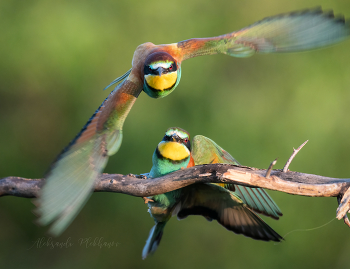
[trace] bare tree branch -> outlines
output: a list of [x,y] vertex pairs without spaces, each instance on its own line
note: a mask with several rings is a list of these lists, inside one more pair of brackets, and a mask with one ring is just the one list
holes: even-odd
[[[253,187],[259,187],[288,193],[298,195],[320,197],[338,197],[339,206],[337,210],[337,219],[343,218],[345,223],[350,226],[346,214],[350,209],[350,179],[344,179],[332,178],[290,171],[284,172],[281,170],[272,170],[268,178],[265,177],[267,170],[226,164],[207,164],[177,171],[158,178],[146,178],[132,175],[106,174],[101,175],[95,186],[94,192],[111,192],[122,193],[134,196],[143,197],[151,196],[167,192],[196,183],[230,183]],[[8,195],[29,198],[37,197],[44,182],[44,179],[29,179],[17,177],[7,177],[0,179],[0,197]]]

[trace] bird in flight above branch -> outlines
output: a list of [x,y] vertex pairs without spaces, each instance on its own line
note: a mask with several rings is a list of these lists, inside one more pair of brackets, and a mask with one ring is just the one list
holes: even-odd
[[211,38],[195,38],[171,44],[155,45],[151,43],[145,43],[138,46],[132,60],[132,67],[127,73],[113,81],[109,86],[119,83],[93,115],[77,136],[63,151],[52,165],[46,177],[46,181],[39,197],[36,201],[38,207],[36,211],[39,216],[38,223],[44,225],[51,223],[50,233],[54,235],[60,235],[79,212],[91,194],[95,181],[102,172],[107,163],[109,157],[117,152],[122,142],[122,128],[126,117],[140,93],[144,90],[151,98],[159,98],[164,97],[171,93],[178,85],[181,77],[181,67],[182,61],[194,57],[221,53],[237,57],[247,57],[256,53],[295,52],[318,48],[339,42],[347,38],[350,34],[350,27],[343,17],[334,17],[332,11],[324,12],[319,8],[289,13],[266,18],[238,31]]
[[[143,259],[156,250],[162,237],[164,228],[172,215],[177,215],[178,219],[183,219],[190,215],[202,215],[209,221],[216,220],[227,229],[236,233],[241,234],[254,239],[266,241],[281,241],[282,237],[278,234],[259,217],[254,212],[261,213],[277,220],[282,215],[281,211],[269,195],[262,188],[251,188],[238,185],[221,183],[200,183],[191,185],[169,192],[146,198],[149,208],[149,212],[155,221],[155,225],[151,230],[148,238],[144,247],[142,255]],[[239,164],[234,158],[209,138],[199,135],[195,136],[191,147],[189,132],[180,128],[174,127],[167,130],[162,140],[158,145],[152,157],[153,166],[148,176],[154,178],[163,176],[167,174],[178,170],[196,165],[214,163],[220,163]]]

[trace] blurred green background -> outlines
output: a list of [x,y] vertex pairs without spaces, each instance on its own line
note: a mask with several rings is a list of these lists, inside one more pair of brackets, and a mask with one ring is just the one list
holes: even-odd
[[[0,1],[0,176],[42,177],[55,157],[79,131],[110,91],[101,91],[105,86],[130,68],[134,50],[139,44],[150,41],[156,44],[171,43],[195,37],[215,36],[237,30],[267,16],[320,5],[350,18],[350,2],[341,0],[293,1],[270,0],[230,1],[150,1],[6,1]],[[341,178],[350,176],[350,123],[350,86],[349,41],[325,49],[294,54],[257,55],[243,60],[221,55],[194,58],[182,64],[182,80],[176,91],[166,98],[155,101],[142,92],[125,123],[123,144],[119,152],[110,159],[105,173],[141,173],[150,171],[153,151],[168,127],[178,126],[187,130],[193,135],[200,134],[210,137],[245,165],[266,169],[273,159],[279,157],[276,167],[281,169],[293,150],[309,138],[309,142],[293,161],[290,170]],[[33,243],[42,238],[47,243],[46,228],[38,227],[34,224],[33,205],[30,199],[11,197],[0,197],[0,265],[10,268],[153,268],[160,265],[166,268],[307,268],[348,268],[350,248],[350,230],[340,221],[335,220],[322,228],[310,231],[294,231],[321,226],[335,217],[337,205],[335,198],[310,198],[269,191],[285,215],[278,221],[264,219],[287,240],[280,244],[261,242],[228,232],[216,222],[207,222],[201,217],[190,217],[180,222],[173,218],[167,226],[160,246],[155,255],[142,261],[141,252],[153,222],[142,199],[121,194],[95,193],[67,231],[53,242],[70,242],[74,245],[64,248],[39,247]],[[102,248],[79,244],[79,239],[101,238],[104,243],[118,242],[118,247]]]

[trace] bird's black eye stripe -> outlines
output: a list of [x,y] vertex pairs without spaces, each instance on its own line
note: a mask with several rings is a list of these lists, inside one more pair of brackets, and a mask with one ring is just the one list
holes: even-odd
[[145,65],[144,68],[144,73],[145,75],[150,74],[151,74],[155,71],[154,70],[153,71],[149,65]]
[[[189,139],[187,138],[182,139],[178,136],[176,136],[175,139],[178,143],[182,143],[183,144],[190,150],[191,150],[191,144]],[[171,136],[169,136],[165,135],[162,140],[163,141],[173,141],[173,137]]]
[[162,140],[163,141],[173,141],[172,136],[165,135]]
[[[151,68],[150,65],[145,65],[144,68],[144,74],[146,75],[151,74],[158,75],[158,71]],[[162,71],[163,69],[162,73],[165,74],[171,72],[173,72],[177,70],[177,65],[175,63],[171,63],[173,64],[168,68],[164,69],[163,67]]]

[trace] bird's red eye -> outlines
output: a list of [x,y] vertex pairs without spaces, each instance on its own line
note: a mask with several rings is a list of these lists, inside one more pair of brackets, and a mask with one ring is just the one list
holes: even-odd
[[187,137],[185,140],[184,138],[184,142],[187,143],[188,141]]
[[173,65],[172,64],[169,68],[171,71],[173,69]]

